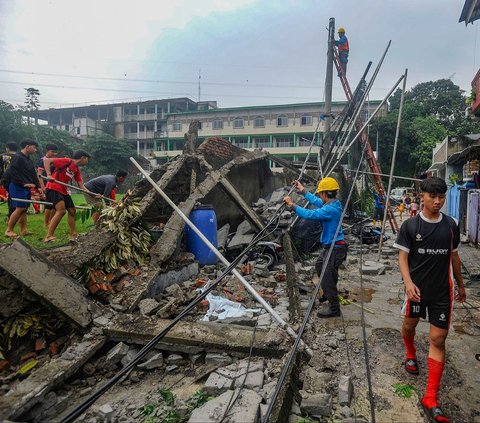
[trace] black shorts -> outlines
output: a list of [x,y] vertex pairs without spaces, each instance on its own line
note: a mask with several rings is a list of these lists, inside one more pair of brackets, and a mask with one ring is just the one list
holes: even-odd
[[55,205],[60,202],[64,201],[66,209],[75,208],[75,206],[72,199],[70,195],[64,195],[58,191],[47,189],[46,194],[46,201],[53,203],[53,206],[45,206],[47,210],[48,209],[55,209]]
[[377,207],[374,209],[373,218],[371,219],[376,220],[382,220],[383,222],[384,214],[384,208],[379,208]]
[[447,298],[443,300],[434,302],[425,302],[421,301],[420,303],[411,301],[406,298],[402,310],[405,317],[426,319],[428,310],[428,321],[432,325],[442,329],[449,329],[452,311],[453,302]]

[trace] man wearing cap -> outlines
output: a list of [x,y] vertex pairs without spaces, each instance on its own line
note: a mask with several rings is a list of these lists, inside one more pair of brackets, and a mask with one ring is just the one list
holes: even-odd
[[[316,193],[318,194],[319,198],[313,194],[306,191],[303,185],[297,180],[293,182],[293,184],[298,193],[304,195],[305,199],[316,208],[312,209],[307,209],[299,206],[293,203],[292,199],[288,196],[283,199],[286,205],[292,208],[299,217],[309,220],[317,220],[322,222],[323,230],[320,239],[323,249],[318,258],[316,264],[317,275],[321,276],[322,269],[327,258],[331,245],[334,244],[332,252],[327,264],[324,275],[321,281],[321,285],[324,295],[328,301],[328,306],[318,312],[318,316],[322,318],[336,317],[340,316],[340,306],[337,287],[338,277],[338,267],[346,260],[347,249],[340,221],[342,213],[342,206],[340,202],[336,197],[339,189],[339,184],[334,178],[326,177],[319,182]],[[338,233],[336,233],[339,226]]]
[[[335,45],[337,46],[339,57],[342,67],[343,75],[346,76],[347,67],[349,51],[349,43],[347,38],[345,35],[345,29],[341,27],[338,30],[339,40],[335,40]],[[340,74],[337,76],[341,76]]]

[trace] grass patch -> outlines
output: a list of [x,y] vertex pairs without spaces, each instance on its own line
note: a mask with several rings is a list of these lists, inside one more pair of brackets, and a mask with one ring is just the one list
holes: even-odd
[[[48,229],[44,227],[44,218],[43,213],[35,214],[32,206],[28,208],[27,223],[28,230],[34,234],[21,238],[33,247],[37,249],[57,247],[69,243],[69,228],[67,222],[67,216],[65,215],[58,226],[55,233],[58,241],[47,243],[42,243]],[[0,203],[0,243],[10,243],[13,241],[4,235],[7,226],[6,219],[8,212],[7,203]],[[78,234],[84,234],[90,231],[94,226],[91,217],[83,222],[80,218],[76,220],[76,230]],[[87,206],[83,194],[71,194],[75,205],[80,206]],[[14,231],[19,232],[18,223]],[[76,213],[82,213],[81,208]],[[117,196],[118,200],[123,196]]]

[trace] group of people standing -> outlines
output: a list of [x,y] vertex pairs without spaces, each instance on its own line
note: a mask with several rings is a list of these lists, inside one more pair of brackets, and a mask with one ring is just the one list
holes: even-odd
[[[458,254],[459,236],[459,228],[454,220],[440,211],[445,202],[447,187],[446,182],[437,177],[431,177],[421,182],[420,186],[421,194],[422,210],[402,224],[394,246],[399,250],[399,268],[405,287],[405,300],[402,308],[403,318],[401,332],[406,351],[403,367],[410,374],[419,375],[421,367],[417,359],[415,343],[416,328],[421,317],[430,322],[427,385],[421,404],[430,420],[436,422],[450,422],[448,418],[440,407],[437,398],[445,365],[445,343],[451,322],[454,299],[463,303],[466,298],[461,271],[461,262]],[[340,187],[335,179],[328,177],[320,180],[315,194],[306,191],[305,187],[298,181],[292,182],[297,192],[305,197],[313,207],[308,209],[295,204],[290,196],[285,197],[284,201],[300,218],[320,221],[323,227],[320,240],[322,248],[316,264],[316,268],[324,295],[327,305],[317,313],[320,318],[336,317],[341,315],[337,286],[338,280],[338,269],[345,259],[348,250],[341,226],[342,220],[342,206],[337,197]],[[377,191],[375,196],[376,208],[375,219],[383,219],[383,215],[386,199],[382,191]],[[418,203],[415,197],[410,205]]]
[[[123,182],[128,175],[126,171],[119,170],[116,175],[103,175],[93,179],[84,184],[80,168],[88,164],[91,155],[86,150],[76,150],[71,157],[57,158],[58,148],[55,144],[47,144],[45,148],[45,155],[41,158],[36,166],[31,157],[37,153],[39,145],[35,140],[25,139],[20,145],[21,150],[17,152],[18,147],[16,143],[6,143],[6,153],[2,155],[0,166],[2,186],[0,195],[3,200],[7,199],[9,208],[7,225],[5,236],[13,238],[32,234],[27,228],[27,210],[32,201],[41,200],[46,202],[44,213],[44,224],[48,231],[43,242],[50,242],[56,240],[55,232],[64,215],[68,214],[67,218],[70,240],[74,240],[77,236],[75,222],[75,206],[67,186],[75,181],[80,189],[84,192],[85,200],[95,208],[93,219],[96,224],[100,214],[100,209],[103,205],[102,198],[114,200],[117,184]],[[18,235],[14,230],[17,224],[21,227]]]

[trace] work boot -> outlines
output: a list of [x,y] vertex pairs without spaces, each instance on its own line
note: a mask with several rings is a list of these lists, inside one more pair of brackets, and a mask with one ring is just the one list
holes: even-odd
[[339,317],[341,314],[340,308],[340,304],[337,302],[333,303],[329,302],[327,306],[319,311],[317,314],[318,317],[322,318]]

